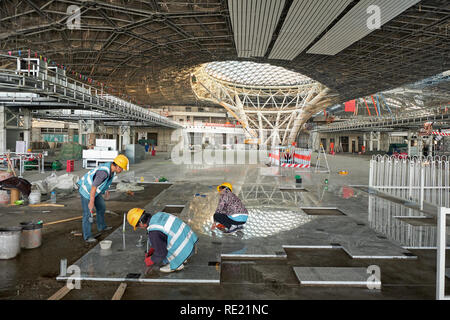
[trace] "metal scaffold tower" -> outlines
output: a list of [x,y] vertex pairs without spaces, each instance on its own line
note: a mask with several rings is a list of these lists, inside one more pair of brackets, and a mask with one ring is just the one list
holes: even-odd
[[236,120],[240,122],[245,130],[247,138],[252,140],[261,145],[291,145],[296,139],[298,132],[314,111],[310,110],[320,109],[331,103],[327,96],[328,90],[325,86],[311,79],[305,77],[302,81],[293,85],[257,85],[241,84],[220,79],[210,74],[203,65],[191,76],[191,83],[195,94],[198,99],[214,102],[224,107]]

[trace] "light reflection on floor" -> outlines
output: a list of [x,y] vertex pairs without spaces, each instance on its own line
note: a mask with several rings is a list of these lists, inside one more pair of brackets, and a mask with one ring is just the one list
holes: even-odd
[[369,223],[370,227],[379,232],[383,233],[389,239],[399,243],[402,246],[408,248],[432,248],[436,247],[437,234],[436,225],[425,224],[421,225],[413,225],[396,217],[406,217],[414,219],[420,224],[420,219],[425,216],[422,212],[412,209],[402,205],[373,195],[369,195]]
[[195,225],[191,224],[194,230],[202,234],[214,237],[237,237],[244,240],[259,237],[263,238],[294,229],[313,220],[315,218],[305,214],[300,211],[265,206],[263,207],[248,207],[249,216],[243,230],[230,234],[226,234],[216,229],[211,231],[212,219],[206,219]]

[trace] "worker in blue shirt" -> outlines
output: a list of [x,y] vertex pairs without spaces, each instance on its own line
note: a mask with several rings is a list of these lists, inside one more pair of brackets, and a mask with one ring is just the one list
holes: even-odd
[[127,212],[127,221],[136,231],[136,228],[145,229],[148,231],[148,238],[151,245],[150,249],[145,255],[145,263],[150,269],[159,268],[159,271],[168,273],[182,270],[186,261],[195,253],[195,245],[198,240],[197,236],[188,225],[179,218],[168,213],[162,212],[158,212],[153,215],[144,211],[144,209],[138,208],[133,208]]
[[113,161],[101,165],[96,168],[89,171],[77,182],[79,190],[83,212],[82,224],[83,236],[84,240],[89,243],[95,243],[97,240],[91,235],[91,223],[90,219],[94,206],[96,210],[97,229],[100,231],[106,231],[112,228],[105,225],[104,215],[106,208],[105,203],[102,195],[105,194],[107,200],[109,197],[109,192],[108,190],[116,174],[126,170],[129,162],[127,157],[123,155],[118,155]]

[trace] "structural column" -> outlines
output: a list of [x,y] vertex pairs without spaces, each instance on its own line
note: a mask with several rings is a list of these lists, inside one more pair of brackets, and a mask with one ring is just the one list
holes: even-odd
[[412,132],[408,131],[407,140],[407,151],[409,157],[411,154],[411,133]]
[[369,135],[369,151],[373,151],[373,132],[370,132]]
[[130,144],[131,142],[131,130],[130,126],[120,126],[119,141],[119,151],[121,151],[125,149],[126,145]]
[[[83,136],[84,138],[84,145],[88,145],[90,144],[89,139],[89,135],[93,134],[95,131],[95,124],[94,120],[89,120],[85,121],[83,120],[79,120],[79,143],[83,145]],[[95,141],[91,141],[91,143],[95,143]]]
[[6,133],[7,133],[5,125],[5,107],[0,105],[0,152],[6,152]]
[[377,151],[380,151],[380,149],[381,143],[380,145],[381,139],[381,132],[377,132]]
[[24,141],[26,145],[26,150],[28,150],[31,146],[31,135],[32,119],[31,110],[29,109],[24,109],[24,121],[23,125],[24,133]]

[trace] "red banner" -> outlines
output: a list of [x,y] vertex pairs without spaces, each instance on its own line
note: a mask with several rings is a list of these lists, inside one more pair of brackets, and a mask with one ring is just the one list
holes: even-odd
[[345,103],[345,112],[355,112],[356,100],[351,100],[346,102]]

